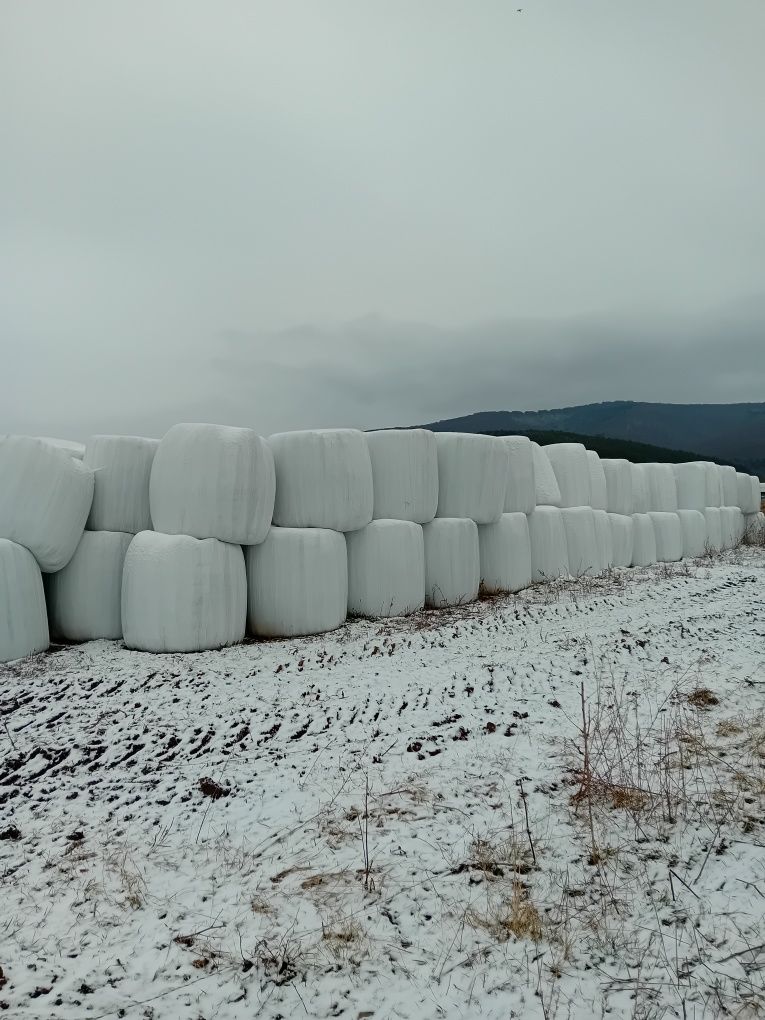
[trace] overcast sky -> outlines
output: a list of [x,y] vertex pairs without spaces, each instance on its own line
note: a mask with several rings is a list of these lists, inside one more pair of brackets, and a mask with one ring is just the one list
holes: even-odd
[[728,402],[765,399],[765,5],[762,0],[535,1],[346,0],[176,0],[0,0],[0,429],[82,438],[97,430],[159,435],[176,420],[246,424],[261,432],[329,425],[368,427],[416,423],[484,409],[531,409],[610,399]]

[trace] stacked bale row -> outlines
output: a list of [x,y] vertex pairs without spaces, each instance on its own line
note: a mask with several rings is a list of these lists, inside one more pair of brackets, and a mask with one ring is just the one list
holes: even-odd
[[[344,429],[280,433],[265,440],[248,429],[189,424],[174,426],[161,441],[100,435],[89,440],[80,462],[48,441],[10,436],[0,446],[0,658],[15,658],[48,646],[48,630],[67,640],[123,637],[128,647],[149,651],[194,651],[241,642],[247,630],[261,638],[316,634],[339,627],[349,614],[376,618],[462,604],[484,592],[513,592],[558,577],[599,575],[609,569],[691,557],[737,544],[746,530],[760,527],[758,479],[709,463],[632,465],[627,460],[605,459],[575,443],[541,447],[526,438],[405,430],[363,433]],[[47,614],[42,593],[41,570],[46,572]]]

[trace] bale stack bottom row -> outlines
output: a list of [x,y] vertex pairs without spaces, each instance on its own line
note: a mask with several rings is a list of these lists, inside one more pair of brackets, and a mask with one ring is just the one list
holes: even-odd
[[182,652],[225,647],[246,637],[281,638],[332,631],[350,615],[374,618],[402,616],[427,607],[444,608],[474,601],[481,593],[514,592],[563,577],[598,576],[612,569],[676,561],[734,547],[746,536],[765,535],[765,518],[759,511],[759,479],[713,463],[642,464],[602,459],[579,444],[540,446],[526,438],[405,430],[363,433],[349,429],[281,433],[264,439],[248,428],[186,423],[172,427],[161,441],[127,436],[94,436],[84,448],[23,436],[0,436],[0,661],[11,661],[47,649],[50,637],[71,641],[123,638],[127,647],[148,652]]

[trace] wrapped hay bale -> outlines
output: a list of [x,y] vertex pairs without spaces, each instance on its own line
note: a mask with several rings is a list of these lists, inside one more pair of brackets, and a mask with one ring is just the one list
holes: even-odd
[[504,505],[504,513],[520,513],[527,514],[533,511],[536,504],[536,495],[534,453],[531,441],[524,436],[501,437],[509,452],[509,460],[508,481]]
[[696,558],[704,555],[706,548],[707,533],[705,516],[702,511],[682,508],[678,511],[683,537],[682,558]]
[[729,506],[736,506],[738,502],[738,491],[737,474],[735,468],[729,465],[719,466],[719,470],[722,486],[722,505]]
[[722,551],[723,547],[723,542],[722,519],[720,507],[706,507],[703,512],[706,524],[706,551],[716,553]]
[[656,544],[656,558],[658,562],[676,562],[682,558],[683,550],[683,531],[677,512],[661,511],[650,511],[649,516],[653,524]]
[[213,539],[200,540],[186,535],[169,535],[145,530],[134,537],[125,556],[122,591],[122,618],[124,641],[128,648],[154,652],[189,652],[216,649],[242,641],[245,633],[247,609],[247,583],[243,551],[240,546]]
[[500,518],[504,509],[510,458],[507,444],[500,438],[476,434],[436,432],[439,483],[438,518],[471,519],[477,524],[492,523]]
[[580,443],[558,443],[545,446],[544,450],[548,457],[553,468],[560,491],[561,492],[561,508],[591,506],[590,471],[586,448]]
[[633,504],[632,474],[630,462],[624,459],[602,459],[601,464],[606,482],[607,500],[607,509],[609,513],[625,516],[632,514]]
[[703,512],[706,502],[706,469],[704,463],[696,461],[676,464],[672,465],[676,483],[677,497],[677,504],[679,509]]
[[122,637],[121,594],[124,559],[133,536],[127,533],[106,531],[85,531],[71,560],[61,571],[47,576],[46,589],[50,630],[54,636],[71,641],[85,641],[97,639],[118,639]]
[[754,476],[739,472],[737,472],[737,498],[736,502],[744,514],[758,513],[760,504],[759,491],[759,480],[757,479],[756,488],[754,484],[755,481]]
[[753,545],[760,545],[765,543],[765,514],[761,512],[758,512],[744,515],[744,537],[746,542]]
[[720,509],[722,550],[728,550],[734,548],[740,543],[744,528],[743,517],[740,508],[733,506],[722,506]]
[[532,580],[536,582],[552,581],[558,578],[569,576],[569,566],[566,533],[561,510],[551,506],[538,506],[528,517],[532,566]]
[[640,464],[631,464],[632,490],[632,514],[643,514],[648,512],[651,508],[651,504],[649,478],[646,464]]
[[348,610],[351,614],[374,618],[382,618],[408,615],[422,608],[425,600],[425,564],[423,528],[414,522],[399,520],[374,520],[363,529],[347,534],[348,572]]
[[438,501],[438,463],[435,437],[432,432],[420,429],[394,429],[364,433],[371,460],[374,499],[373,519],[391,519],[409,521],[419,524],[427,523],[435,517]]
[[155,454],[159,444],[158,440],[129,436],[96,435],[88,439],[83,463],[94,471],[95,478],[93,500],[86,527],[90,530],[136,534],[143,530],[153,530],[149,501],[149,482]]
[[279,433],[269,437],[268,442],[274,456],[277,483],[273,523],[283,527],[318,527],[343,532],[353,531],[365,527],[372,519],[374,502],[372,469],[369,448],[362,432],[352,429],[325,429]]
[[272,527],[263,543],[245,549],[248,592],[248,620],[251,633],[264,638],[280,638],[322,633],[339,628],[346,619],[348,599],[348,576],[345,538],[343,534],[326,529],[299,529]]
[[528,521],[524,512],[504,513],[498,522],[478,526],[481,586],[486,593],[517,592],[531,584],[531,552]]
[[633,548],[632,565],[646,567],[657,562],[657,549],[655,532],[653,523],[648,513],[636,513],[632,515],[633,525]]
[[49,644],[48,622],[44,592],[40,569],[34,557],[27,549],[12,541],[0,537],[0,662],[4,663],[29,656],[47,649]]
[[561,498],[560,489],[553,469],[545,450],[537,443],[532,441],[532,447],[535,481],[535,502],[537,506],[560,506]]
[[425,604],[430,607],[439,608],[461,605],[475,600],[478,596],[480,583],[480,556],[477,524],[471,519],[438,517],[433,521],[423,526],[425,565]]
[[590,504],[593,509],[608,511],[607,483],[602,460],[595,451],[586,450],[589,472],[591,497]]
[[572,577],[595,576],[599,573],[601,559],[598,547],[593,510],[589,506],[563,507],[561,512],[565,529],[569,570]]
[[182,534],[200,539],[215,538],[223,542],[247,545],[263,542],[270,526],[274,500],[275,480],[273,458],[265,441],[250,429],[199,423],[183,423],[172,427],[158,445],[151,470],[149,491],[151,519],[155,530],[170,535]]
[[40,440],[24,436],[2,436],[0,440],[0,535],[27,548],[35,557],[42,572],[54,572],[63,568],[70,560],[82,535],[92,501],[94,481],[93,473],[78,460]]
[[717,465],[710,462],[702,462],[704,464],[706,479],[706,507],[719,507],[723,505],[722,492],[722,481]]
[[599,563],[600,573],[610,569],[614,564],[614,555],[612,531],[608,511],[600,509],[593,509],[598,552],[600,559]]
[[49,437],[38,437],[44,442],[51,446],[64,452],[71,457],[78,460],[83,460],[86,448],[84,444],[75,441]]
[[678,507],[677,498],[677,487],[672,464],[660,463],[647,463],[644,467],[648,481],[649,493],[649,503],[650,511],[659,512],[676,512]]
[[612,513],[608,513],[612,536],[613,560],[613,567],[627,567],[632,564],[633,548],[633,535],[634,523],[631,516]]

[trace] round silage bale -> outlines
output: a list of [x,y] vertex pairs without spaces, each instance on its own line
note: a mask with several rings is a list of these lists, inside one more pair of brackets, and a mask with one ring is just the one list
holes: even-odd
[[653,524],[656,547],[656,558],[658,562],[676,562],[682,558],[683,550],[683,532],[677,512],[663,511],[652,511],[648,514]]
[[734,506],[722,506],[720,509],[721,527],[722,549],[727,550],[734,548],[740,543],[743,526],[743,516],[739,508]]
[[423,528],[414,522],[390,519],[373,521],[364,528],[347,534],[348,574],[348,610],[351,614],[374,618],[382,618],[408,615],[422,608],[425,600],[425,564]]
[[703,512],[705,518],[706,528],[706,551],[715,553],[720,552],[723,548],[723,538],[721,508],[717,506],[712,507],[706,507]]
[[437,518],[432,522],[423,526],[425,565],[425,605],[436,608],[459,605],[474,601],[478,596],[480,584],[480,556],[477,524],[470,518]]
[[2,436],[0,440],[0,535],[25,547],[33,554],[43,572],[54,572],[63,568],[70,560],[82,535],[92,501],[94,481],[93,473],[77,459],[41,440],[23,436]]
[[536,504],[536,491],[534,453],[531,441],[526,436],[509,436],[501,438],[509,451],[508,482],[505,496],[504,513],[520,513],[527,514],[533,511]]
[[676,512],[678,508],[677,495],[677,487],[673,465],[666,463],[646,463],[644,467],[648,481],[650,512]]
[[122,620],[124,640],[128,648],[153,652],[190,652],[221,648],[241,641],[245,633],[247,609],[247,583],[243,551],[240,546],[213,539],[200,540],[187,535],[169,535],[145,530],[134,537],[125,556],[122,591]]
[[274,508],[274,525],[285,527],[317,527],[346,532],[361,529],[371,521],[374,503],[372,469],[369,448],[362,432],[352,429],[326,429],[278,433],[269,437],[268,443],[273,453],[276,469],[276,496]]
[[531,584],[531,551],[528,521],[524,512],[503,513],[498,522],[478,526],[481,588],[488,593],[518,592]]
[[34,557],[27,549],[12,541],[0,537],[0,662],[4,663],[29,656],[47,649],[49,644],[48,620],[42,579],[40,569]]
[[625,459],[602,459],[601,464],[606,482],[607,498],[607,509],[609,513],[625,516],[631,515],[633,508],[633,497],[631,463]]
[[501,438],[477,434],[441,432],[436,434],[439,482],[438,518],[471,519],[477,524],[492,523],[500,518],[504,510],[510,458],[508,447]]
[[545,450],[538,443],[531,441],[532,449],[535,479],[535,506],[547,506],[556,507],[560,506],[561,498],[560,489],[553,469]]
[[657,555],[656,537],[653,523],[648,513],[633,513],[632,517],[633,523],[633,544],[632,565],[645,567],[656,563]]
[[682,554],[683,558],[696,558],[702,556],[706,550],[707,531],[705,518],[702,511],[684,508],[677,511],[681,525],[683,540]]
[[432,432],[420,429],[392,429],[364,433],[371,460],[374,499],[373,519],[391,519],[409,521],[419,524],[427,523],[435,517],[438,503],[438,467],[436,441]]
[[697,461],[674,464],[672,467],[675,477],[678,509],[703,512],[706,502],[706,469],[704,463]]
[[632,514],[646,514],[651,508],[650,487],[648,473],[646,464],[641,463],[630,465],[632,485]]
[[537,582],[553,581],[558,578],[569,576],[569,566],[566,533],[561,510],[557,507],[549,506],[537,506],[531,514],[527,515],[530,539],[532,570],[532,581]]
[[594,451],[586,450],[590,482],[590,504],[593,509],[607,511],[608,507],[607,484],[603,465],[600,456]]
[[71,560],[60,572],[46,576],[46,591],[50,630],[55,637],[71,641],[85,641],[99,639],[117,639],[122,638],[121,595],[124,558],[133,536],[127,533],[106,531],[85,531]]
[[634,523],[631,516],[614,513],[608,513],[612,536],[613,562],[613,567],[627,567],[632,564],[633,548],[633,537]]
[[159,444],[158,440],[139,437],[111,435],[94,435],[88,441],[83,462],[94,471],[95,477],[93,500],[87,523],[88,530],[137,534],[141,530],[152,530],[149,496],[150,476],[155,454]]
[[744,515],[744,537],[748,543],[757,545],[765,542],[765,513],[758,511],[759,512]]
[[600,555],[598,547],[593,510],[589,507],[579,506],[561,508],[566,537],[569,571],[573,577],[596,576],[600,571]]
[[270,526],[274,502],[275,478],[273,460],[269,447],[262,438],[250,429],[202,423],[182,423],[172,427],[161,440],[155,454],[150,476],[150,511],[154,529],[167,535],[187,535],[198,539],[213,538],[223,542],[245,545],[257,544],[264,540]]
[[545,446],[544,450],[548,457],[553,468],[561,492],[561,508],[591,506],[590,471],[586,448],[580,443],[558,443]]
[[759,499],[755,499],[755,495],[754,488],[752,484],[752,476],[742,472],[737,472],[737,498],[736,502],[744,514],[756,513],[759,508]]
[[599,558],[599,572],[606,571],[614,565],[614,555],[612,531],[607,510],[593,509],[595,528]]
[[705,507],[719,507],[723,504],[722,495],[722,480],[717,465],[711,462],[702,462],[705,468],[706,486]]
[[722,465],[719,469],[721,479],[723,500],[722,505],[729,506],[733,506],[737,505],[738,499],[738,487],[735,467],[727,465]]
[[248,590],[248,620],[251,633],[264,638],[280,638],[322,633],[339,628],[346,619],[348,596],[348,576],[345,536],[329,529],[303,529],[272,527],[263,543],[245,548]]

